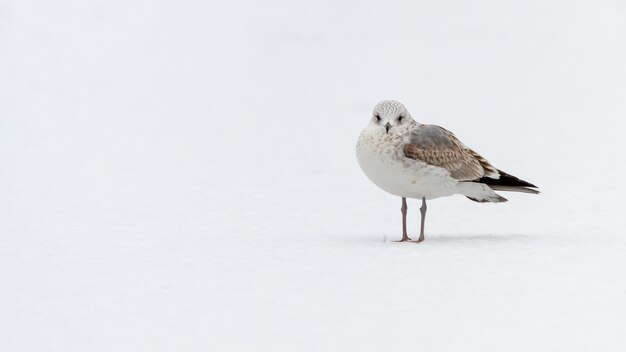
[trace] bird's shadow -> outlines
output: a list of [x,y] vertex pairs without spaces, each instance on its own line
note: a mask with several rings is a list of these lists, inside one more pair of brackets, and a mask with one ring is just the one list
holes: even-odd
[[[463,242],[490,242],[494,243],[498,242],[502,243],[507,242],[522,242],[533,241],[547,237],[542,235],[520,234],[521,233],[503,234],[491,233],[489,234],[439,234],[427,235],[423,243],[434,242],[440,243]],[[403,242],[395,242],[398,240],[392,236],[383,235],[383,242],[401,243]]]

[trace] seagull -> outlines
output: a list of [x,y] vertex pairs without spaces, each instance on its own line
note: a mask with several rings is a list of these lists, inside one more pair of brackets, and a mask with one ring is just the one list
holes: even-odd
[[494,191],[507,191],[539,194],[538,187],[498,169],[491,165],[485,158],[466,146],[449,131],[439,126],[417,123],[411,116],[403,104],[392,100],[385,100],[375,106],[368,126],[362,132],[357,142],[356,149],[357,160],[362,170],[369,179],[382,190],[402,198],[402,239],[398,242],[413,241],[408,237],[406,224],[407,208],[406,198],[421,199],[421,222],[419,239],[413,242],[422,242],[424,238],[424,230],[426,211],[426,200],[461,194],[473,201],[482,203],[489,202],[496,203],[508,201]]

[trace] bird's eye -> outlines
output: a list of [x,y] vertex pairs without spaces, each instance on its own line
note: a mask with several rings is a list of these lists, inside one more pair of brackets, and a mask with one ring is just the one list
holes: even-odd
[[401,115],[398,117],[398,122],[401,122],[404,117],[405,116]]
[[377,121],[380,122],[381,121],[381,117],[379,115],[375,115]]

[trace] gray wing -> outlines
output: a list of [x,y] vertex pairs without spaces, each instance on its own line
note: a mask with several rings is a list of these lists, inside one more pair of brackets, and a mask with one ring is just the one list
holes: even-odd
[[460,181],[468,181],[480,179],[481,177],[499,178],[498,170],[492,166],[490,163],[477,153],[468,148],[449,131],[441,127],[433,125],[419,125],[411,131],[405,140],[404,151],[405,156],[412,159],[419,160],[431,165],[443,168],[450,172],[450,176]]

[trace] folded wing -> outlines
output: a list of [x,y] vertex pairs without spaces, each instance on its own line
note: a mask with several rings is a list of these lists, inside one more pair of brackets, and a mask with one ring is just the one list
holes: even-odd
[[417,160],[420,160],[430,165],[437,166],[445,169],[450,172],[450,176],[460,181],[473,181],[486,177],[499,178],[498,170],[492,166],[489,162],[477,153],[466,147],[449,131],[441,127],[433,125],[419,125],[409,134],[404,146],[404,152],[406,157]]
[[486,184],[491,188],[495,190],[510,191],[530,193],[539,193],[536,186],[528,182],[506,173],[492,166],[489,162],[476,152],[468,148],[449,131],[441,127],[433,125],[419,125],[412,130],[405,140],[404,151],[405,156],[412,159],[422,161],[428,164],[446,169],[455,180],[466,181]]

